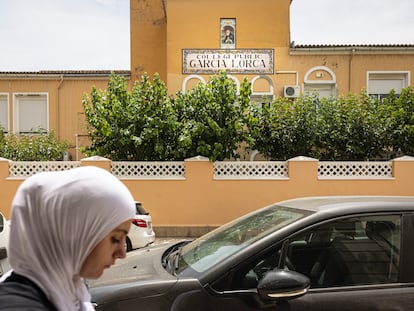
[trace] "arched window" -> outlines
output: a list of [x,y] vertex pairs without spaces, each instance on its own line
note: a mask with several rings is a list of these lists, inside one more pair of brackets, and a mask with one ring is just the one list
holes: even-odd
[[321,97],[328,97],[337,95],[337,89],[336,76],[332,70],[327,67],[323,66],[312,67],[305,75],[304,80],[304,87],[303,89],[305,94],[316,93]]
[[274,95],[274,87],[272,79],[267,76],[263,75],[259,75],[254,77],[251,82],[252,93],[251,96],[252,101],[256,102],[257,103],[268,103],[272,102]]

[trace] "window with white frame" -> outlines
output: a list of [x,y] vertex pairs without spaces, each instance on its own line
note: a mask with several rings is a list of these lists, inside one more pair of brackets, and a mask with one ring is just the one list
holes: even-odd
[[319,98],[323,97],[327,97],[336,96],[336,84],[334,83],[328,83],[322,84],[320,83],[316,84],[309,83],[305,83],[304,86],[304,93],[308,95],[313,94],[313,93],[317,94]]
[[274,88],[273,81],[268,76],[264,76],[260,75],[261,76],[256,76],[252,79],[251,84],[252,93],[251,94],[251,99],[252,103],[259,104],[271,104],[274,98]]
[[323,66],[317,66],[312,68],[305,74],[304,79],[303,94],[311,94],[315,93],[320,97],[326,97],[337,96],[337,89],[336,76],[334,72],[330,68]]
[[400,94],[402,89],[408,87],[410,79],[408,71],[399,72],[393,71],[372,71],[367,73],[367,91],[369,95],[375,96],[379,98],[386,98],[389,94],[391,90],[394,90],[396,94]]
[[48,130],[48,98],[47,94],[43,93],[35,93],[31,94],[14,94],[13,125],[13,132],[23,134],[38,132],[43,132]]
[[9,112],[8,99],[8,95],[6,94],[1,94],[0,92],[0,124],[3,129],[4,132],[7,133],[9,132]]

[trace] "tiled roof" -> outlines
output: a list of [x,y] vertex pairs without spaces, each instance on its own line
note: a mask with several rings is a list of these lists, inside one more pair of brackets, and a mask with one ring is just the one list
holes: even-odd
[[56,76],[77,77],[82,77],[86,76],[95,77],[109,76],[112,72],[118,75],[130,76],[130,70],[51,70],[29,71],[0,71],[0,75],[27,76]]
[[413,48],[414,44],[296,44],[292,41],[291,48],[350,48],[354,47],[369,48]]

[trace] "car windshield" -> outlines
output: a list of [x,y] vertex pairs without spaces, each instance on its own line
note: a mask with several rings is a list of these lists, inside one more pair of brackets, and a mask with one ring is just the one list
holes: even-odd
[[213,266],[265,236],[313,212],[305,210],[295,209],[274,205],[248,214],[214,230],[186,245],[180,251],[180,257],[176,271],[177,275],[186,275],[189,269],[198,273],[202,273]]

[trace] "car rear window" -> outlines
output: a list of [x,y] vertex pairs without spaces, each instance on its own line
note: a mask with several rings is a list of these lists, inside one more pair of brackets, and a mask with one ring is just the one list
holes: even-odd
[[136,214],[139,215],[147,215],[149,214],[144,208],[141,202],[136,202]]

